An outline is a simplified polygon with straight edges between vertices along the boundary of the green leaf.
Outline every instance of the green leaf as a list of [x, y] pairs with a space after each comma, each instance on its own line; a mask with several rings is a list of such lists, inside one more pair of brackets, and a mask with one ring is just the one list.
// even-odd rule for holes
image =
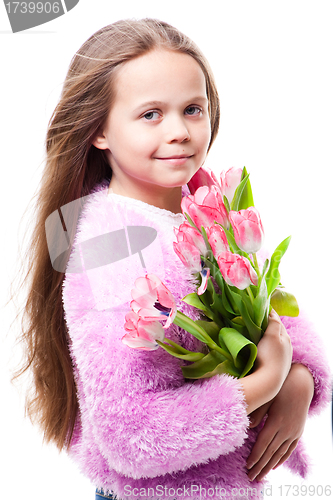
[[[243, 190], [238, 206], [238, 211], [240, 210], [255, 206], [254, 205], [252, 190], [250, 181], [249, 178]], [[247, 174], [248, 176], [245, 166], [244, 166], [242, 175], [242, 179], [246, 178]]]
[[194, 292], [185, 296], [182, 300], [184, 302], [190, 305], [195, 307], [200, 310], [203, 311], [208, 318], [213, 320], [216, 318], [215, 317], [209, 309], [201, 300], [198, 295]]
[[[226, 318], [231, 318], [234, 314], [232, 309], [230, 305], [223, 292], [220, 294], [216, 292], [211, 280], [210, 278], [210, 284], [211, 294], [212, 300], [210, 306], [211, 311], [216, 315], [214, 321], [222, 327], [225, 326], [223, 319]], [[223, 279], [222, 282], [223, 285]]]
[[[211, 262], [207, 259], [203, 258], [203, 260], [206, 266], [209, 267], [211, 275], [214, 279], [218, 286], [221, 292], [220, 296], [222, 301], [219, 301], [217, 306], [219, 309], [219, 311], [223, 316], [231, 319], [235, 314], [235, 313], [230, 303], [225, 295], [224, 290], [224, 285], [225, 283], [222, 276], [218, 266]], [[212, 319], [214, 318], [209, 318]]]
[[239, 292], [239, 290], [229, 285], [225, 282], [224, 283], [224, 291], [227, 298], [232, 308], [235, 312], [234, 316], [240, 316], [241, 314], [240, 308], [241, 306], [242, 299], [238, 292]]
[[233, 229], [229, 230], [225, 228], [219, 224], [223, 228], [226, 235], [230, 250], [233, 253], [238, 253], [241, 251], [237, 245], [235, 241], [234, 234], [233, 236], [232, 230]]
[[224, 308], [226, 309], [229, 314], [225, 316], [231, 319], [234, 316], [236, 316], [236, 311], [235, 313], [234, 309], [230, 303], [224, 289], [221, 296], [222, 298], [222, 303]]
[[184, 214], [185, 216], [190, 225], [199, 231], [198, 227], [195, 224], [191, 218], [189, 214], [185, 213]]
[[[165, 343], [161, 342], [157, 340], [156, 342], [165, 350], [170, 354], [175, 357], [188, 361], [192, 361], [194, 362], [199, 360], [202, 359], [205, 355], [204, 353], [196, 352], [189, 351], [176, 344], [172, 342], [172, 346]], [[166, 339], [167, 343], [171, 343], [170, 339]]]
[[223, 199], [223, 201], [228, 214], [229, 214], [230, 210], [230, 205], [228, 200], [226, 196], [224, 194]]
[[[251, 318], [254, 322], [253, 302], [254, 298], [249, 295], [248, 289], [241, 290], [237, 289], [239, 294], [240, 295], [245, 306], [249, 312]], [[249, 287], [252, 294], [253, 296], [252, 289], [257, 291], [257, 287], [253, 286]]]
[[233, 234], [232, 231], [225, 228], [223, 228], [227, 238], [230, 249], [232, 252], [245, 257], [249, 260], [252, 266], [253, 268], [254, 266], [254, 265], [248, 254], [240, 249], [237, 245]]
[[207, 288], [205, 292], [200, 295], [200, 299], [204, 304], [207, 308], [205, 314], [216, 323], [220, 324], [220, 327], [225, 326], [221, 318], [220, 313], [223, 312], [221, 309], [221, 297], [216, 292], [213, 284], [211, 278], [209, 278], [207, 284]]
[[196, 320], [195, 323], [199, 325], [211, 338], [214, 342], [218, 343], [218, 335], [220, 330], [220, 326], [215, 323], [216, 322], [201, 320]]
[[244, 189], [249, 177], [249, 174], [247, 174], [240, 183], [237, 187], [232, 201], [230, 205], [231, 209], [231, 210], [238, 211], [239, 209], [240, 202], [242, 195]]
[[182, 328], [193, 335], [194, 337], [208, 345], [211, 343], [211, 339], [209, 335], [205, 331], [202, 327], [193, 320], [178, 310], [174, 319], [173, 323]]
[[242, 335], [236, 330], [232, 328], [224, 328], [220, 331], [219, 335], [223, 340], [228, 349], [231, 354], [236, 368], [241, 370], [241, 377], [245, 376], [249, 372], [253, 365], [257, 355], [257, 349], [256, 345]]
[[273, 308], [280, 316], [284, 316], [297, 317], [299, 314], [299, 307], [296, 299], [294, 295], [278, 288], [273, 292], [271, 298], [270, 303]]
[[291, 239], [291, 235], [289, 237], [282, 241], [278, 246], [274, 252], [271, 258], [270, 266], [266, 275], [267, 292], [269, 298], [280, 282], [280, 274], [278, 269], [280, 262], [288, 247]]
[[245, 325], [243, 318], [240, 316], [235, 317], [232, 321], [234, 323], [242, 326], [246, 326]]
[[223, 319], [224, 318], [229, 318], [231, 319], [233, 317], [234, 313], [230, 311], [231, 307], [226, 298], [225, 295], [221, 294], [215, 294], [214, 301], [211, 306], [213, 310], [218, 312], [222, 317], [222, 319], [216, 322], [221, 325], [220, 327], [224, 326]]
[[254, 323], [249, 314], [249, 312], [243, 303], [242, 304], [240, 310], [250, 337], [250, 340], [257, 346], [262, 336], [262, 330], [259, 326]]
[[265, 278], [262, 275], [259, 280], [258, 287], [258, 291], [253, 303], [254, 321], [256, 325], [261, 326], [267, 309], [269, 306], [269, 300], [267, 297], [267, 287]]
[[207, 250], [211, 250], [211, 247], [209, 243], [207, 233], [205, 228], [202, 224], [201, 229], [201, 233], [206, 244]]
[[200, 360], [186, 367], [182, 367], [182, 371], [185, 378], [194, 379], [209, 378], [217, 374], [221, 374], [226, 373], [231, 375], [235, 377], [240, 377], [241, 373], [233, 364], [233, 363], [227, 360], [218, 351], [212, 350], [205, 356]]
[[242, 316], [244, 322], [248, 332], [249, 338], [253, 343], [257, 345], [262, 335], [262, 331], [260, 327], [254, 323], [253, 319], [250, 314], [250, 311], [253, 315], [253, 308], [252, 304], [247, 301], [247, 306], [244, 300], [244, 294], [242, 295], [240, 294], [241, 290], [234, 291], [230, 286], [226, 284], [226, 289], [231, 298], [230, 301], [235, 305], [235, 309], [237, 308], [239, 312], [238, 315]]
[[248, 338], [248, 332], [245, 325], [243, 318], [241, 316], [237, 316], [239, 317], [236, 317], [232, 320], [226, 320], [225, 322], [227, 327], [235, 329], [245, 337]]

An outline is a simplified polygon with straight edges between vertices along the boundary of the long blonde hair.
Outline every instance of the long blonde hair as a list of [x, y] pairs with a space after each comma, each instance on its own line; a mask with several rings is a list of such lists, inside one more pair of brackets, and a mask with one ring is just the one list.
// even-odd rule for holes
[[111, 178], [112, 173], [104, 152], [94, 147], [91, 142], [99, 128], [104, 124], [113, 103], [113, 80], [116, 67], [155, 48], [163, 48], [189, 54], [199, 63], [205, 76], [211, 125], [211, 136], [210, 147], [216, 136], [219, 124], [219, 100], [213, 77], [207, 61], [193, 42], [169, 24], [152, 19], [118, 21], [99, 30], [86, 41], [72, 59], [59, 101], [50, 120], [46, 141], [46, 163], [36, 202], [36, 221], [31, 242], [28, 251], [28, 270], [24, 280], [29, 279], [29, 289], [23, 317], [21, 339], [24, 343], [26, 358], [16, 377], [30, 369], [32, 374], [32, 386], [26, 401], [27, 412], [33, 422], [39, 423], [43, 431], [45, 440], [55, 442], [59, 449], [69, 447], [78, 413], [78, 404], [71, 357], [68, 348], [68, 338], [62, 302], [62, 284], [65, 273], [57, 271], [52, 267], [45, 234], [45, 221], [50, 214], [70, 202], [89, 194], [97, 183]]

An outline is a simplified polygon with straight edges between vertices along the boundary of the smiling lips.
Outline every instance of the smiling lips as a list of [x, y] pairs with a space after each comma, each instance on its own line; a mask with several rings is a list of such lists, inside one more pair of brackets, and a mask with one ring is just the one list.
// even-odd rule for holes
[[155, 159], [160, 160], [167, 163], [174, 165], [180, 165], [184, 164], [187, 160], [193, 156], [194, 155], [172, 155], [174, 156], [164, 157], [155, 157]]

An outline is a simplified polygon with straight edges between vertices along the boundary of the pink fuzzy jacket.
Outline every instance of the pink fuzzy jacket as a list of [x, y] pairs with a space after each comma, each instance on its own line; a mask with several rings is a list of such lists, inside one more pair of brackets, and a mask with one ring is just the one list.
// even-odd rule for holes
[[[238, 380], [226, 375], [195, 381], [184, 380], [181, 369], [181, 362], [161, 349], [154, 351], [138, 351], [126, 346], [120, 341], [124, 334], [124, 320], [131, 298], [130, 292], [136, 278], [150, 272], [158, 275], [175, 296], [178, 308], [193, 318], [198, 318], [196, 311], [181, 301], [182, 297], [196, 289], [193, 280], [174, 252], [172, 242], [175, 238], [173, 228], [184, 221], [182, 214], [174, 214], [139, 201], [107, 192], [107, 183], [98, 186], [85, 205], [79, 221], [75, 242], [64, 281], [63, 301], [77, 386], [80, 411], [70, 452], [84, 474], [89, 477], [96, 487], [115, 493], [119, 499], [145, 497], [163, 499], [204, 496], [204, 488], [210, 498], [237, 498], [236, 491], [247, 498], [260, 498], [261, 483], [248, 481], [245, 464], [259, 429], [249, 429], [243, 394]], [[307, 365], [315, 380], [315, 393], [309, 413], [317, 413], [329, 398], [330, 380], [320, 341], [307, 321], [300, 318], [282, 318], [294, 345], [293, 361]], [[304, 478], [307, 468], [307, 458], [300, 442], [286, 464]], [[172, 324], [167, 332], [167, 337], [172, 338], [189, 349], [196, 349], [198, 340]], [[108, 233], [119, 236], [119, 248], [111, 250], [116, 254], [97, 267], [92, 262], [101, 262], [101, 254], [109, 256], [110, 250], [105, 239], [97, 238]], [[136, 234], [134, 244], [133, 227], [142, 226], [156, 229], [156, 238], [148, 245]], [[94, 238], [99, 245], [96, 255], [87, 254], [85, 244]], [[83, 264], [84, 272], [78, 272], [78, 260]]]

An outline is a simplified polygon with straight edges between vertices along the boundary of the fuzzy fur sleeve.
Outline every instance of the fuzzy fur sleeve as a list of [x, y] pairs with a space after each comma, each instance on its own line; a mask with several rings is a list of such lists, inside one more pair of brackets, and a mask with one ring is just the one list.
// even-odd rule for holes
[[297, 317], [293, 318], [289, 317], [282, 317], [281, 319], [291, 339], [293, 347], [293, 363], [300, 363], [306, 366], [312, 375], [314, 382], [314, 394], [309, 411], [309, 415], [319, 413], [331, 398], [332, 383], [328, 360], [327, 360], [322, 340], [316, 332], [314, 327], [303, 312]]
[[[179, 360], [167, 354], [164, 350], [142, 351], [131, 349], [121, 342], [125, 313], [124, 308], [105, 311], [95, 311], [83, 291], [88, 287], [85, 275], [66, 275], [63, 296], [64, 306], [71, 343], [71, 352], [76, 371], [83, 439], [90, 440], [91, 448], [97, 447], [108, 463], [109, 467], [120, 473], [134, 478], [153, 477], [186, 469], [196, 464], [205, 463], [242, 445], [247, 435], [248, 420], [243, 392], [238, 381], [230, 376], [216, 376], [210, 379], [188, 382], [184, 380]], [[177, 335], [175, 324], [166, 331], [168, 336]]]

